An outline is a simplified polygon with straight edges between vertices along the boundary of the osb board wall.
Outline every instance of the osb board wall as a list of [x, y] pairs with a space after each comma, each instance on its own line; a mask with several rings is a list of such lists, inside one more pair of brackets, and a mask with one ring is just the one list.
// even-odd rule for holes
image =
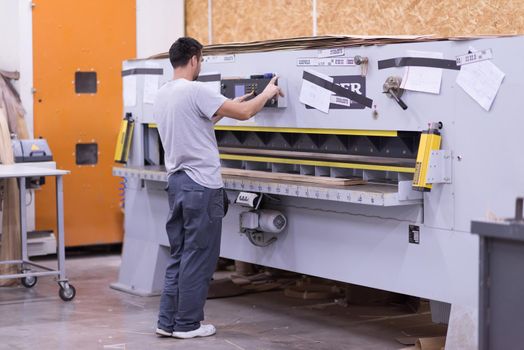
[[186, 35], [190, 36], [198, 40], [203, 44], [209, 44], [208, 39], [208, 0], [185, 0], [185, 29]]
[[[310, 36], [312, 32], [312, 0], [255, 0], [251, 1], [241, 0], [212, 0], [212, 13], [213, 43], [221, 43], [237, 41], [250, 41], [301, 36]], [[208, 13], [207, 0], [186, 0], [186, 35], [191, 36], [204, 43], [208, 43]]]
[[212, 6], [213, 14], [213, 43], [219, 43], [235, 41], [250, 41], [312, 35], [312, 0], [257, 0], [253, 1], [239, 0], [213, 0]]
[[524, 32], [524, 1], [518, 0], [400, 0], [393, 1], [387, 0], [364, 1], [357, 0], [319, 0], [317, 10], [318, 34], [366, 34], [370, 35], [381, 34], [435, 34], [443, 36], [475, 35], [480, 34], [511, 34]]
[[[483, 34], [511, 34], [524, 33], [524, 0], [395, 0], [374, 0], [370, 1], [354, 0], [317, 0], [317, 34], [357, 34], [364, 35], [387, 34], [434, 34], [444, 36], [474, 35]], [[214, 44], [238, 41], [247, 41], [271, 39], [296, 36], [313, 36], [312, 0], [212, 0], [212, 32]], [[208, 44], [208, 0], [186, 0], [186, 35], [195, 37], [203, 43]]]

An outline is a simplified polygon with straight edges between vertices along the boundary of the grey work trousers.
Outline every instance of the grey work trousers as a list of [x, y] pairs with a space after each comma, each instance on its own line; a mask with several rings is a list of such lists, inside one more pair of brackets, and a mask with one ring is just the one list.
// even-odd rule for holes
[[222, 219], [225, 215], [224, 190], [207, 188], [196, 183], [183, 170], [168, 176], [168, 197], [170, 209], [166, 229], [170, 245], [170, 256], [166, 270], [164, 287], [160, 302], [160, 308], [158, 320], [158, 327], [166, 331], [191, 331], [199, 328], [204, 316], [203, 310], [207, 295], [210, 282], [218, 260], [220, 247]]

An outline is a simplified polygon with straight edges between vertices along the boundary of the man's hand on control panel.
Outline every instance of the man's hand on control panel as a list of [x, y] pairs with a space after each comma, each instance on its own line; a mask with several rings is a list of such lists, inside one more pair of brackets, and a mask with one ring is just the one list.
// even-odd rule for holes
[[278, 76], [274, 76], [263, 91], [257, 96], [246, 101], [250, 94], [242, 96], [233, 100], [226, 100], [218, 110], [216, 114], [217, 116], [212, 119], [214, 123], [218, 122], [223, 115], [238, 120], [248, 120], [263, 108], [267, 101], [278, 95], [280, 96], [284, 96], [283, 92], [276, 84]]
[[275, 84], [277, 84], [278, 76], [275, 75], [268, 84], [262, 93], [266, 95], [268, 100], [278, 95], [282, 97], [285, 95], [283, 93], [279, 86]]

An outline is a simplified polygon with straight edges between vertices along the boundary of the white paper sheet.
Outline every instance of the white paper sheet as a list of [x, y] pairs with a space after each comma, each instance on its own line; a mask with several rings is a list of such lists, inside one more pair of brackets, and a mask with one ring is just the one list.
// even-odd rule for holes
[[[487, 111], [489, 111], [501, 85], [505, 75], [497, 66], [490, 61], [480, 61], [482, 62], [473, 63], [461, 66], [461, 69], [457, 77], [456, 82], [460, 87]], [[475, 51], [473, 48], [471, 51]]]
[[[333, 95], [333, 92], [315, 84], [303, 79], [299, 99], [300, 102], [315, 108], [325, 113], [329, 113], [329, 107], [331, 99], [331, 95]], [[310, 69], [303, 70], [322, 79], [332, 83], [334, 78]]]
[[155, 100], [159, 87], [158, 87], [160, 75], [154, 75], [148, 74], [150, 75], [145, 75], [143, 95], [143, 101], [144, 103], [153, 104]]
[[[160, 75], [145, 74], [144, 77], [143, 101], [143, 103], [152, 104], [155, 102], [156, 97], [159, 87], [159, 83]], [[158, 64], [150, 62], [146, 62], [146, 68], [152, 68], [156, 69], [161, 68]]]
[[137, 84], [136, 75], [128, 75], [123, 77], [123, 94], [124, 106], [127, 107], [134, 107], [136, 104], [136, 96]]
[[[440, 93], [440, 89], [442, 77], [442, 68], [418, 67], [408, 66], [405, 70], [401, 85], [401, 88], [408, 90], [438, 94]], [[409, 57], [421, 57], [443, 59], [443, 54], [439, 52], [432, 52], [408, 50], [406, 55]]]

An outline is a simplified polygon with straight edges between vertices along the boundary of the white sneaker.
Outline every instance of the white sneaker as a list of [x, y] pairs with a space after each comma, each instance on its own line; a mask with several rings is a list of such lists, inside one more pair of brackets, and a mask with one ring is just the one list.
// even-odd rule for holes
[[210, 325], [202, 325], [197, 329], [192, 331], [182, 332], [173, 332], [172, 336], [176, 338], [183, 339], [188, 339], [198, 337], [206, 337], [214, 335], [216, 332], [216, 328], [212, 325], [208, 324]]
[[172, 333], [166, 331], [160, 328], [156, 328], [156, 332], [155, 333], [160, 336], [169, 337], [173, 336], [172, 335]]

